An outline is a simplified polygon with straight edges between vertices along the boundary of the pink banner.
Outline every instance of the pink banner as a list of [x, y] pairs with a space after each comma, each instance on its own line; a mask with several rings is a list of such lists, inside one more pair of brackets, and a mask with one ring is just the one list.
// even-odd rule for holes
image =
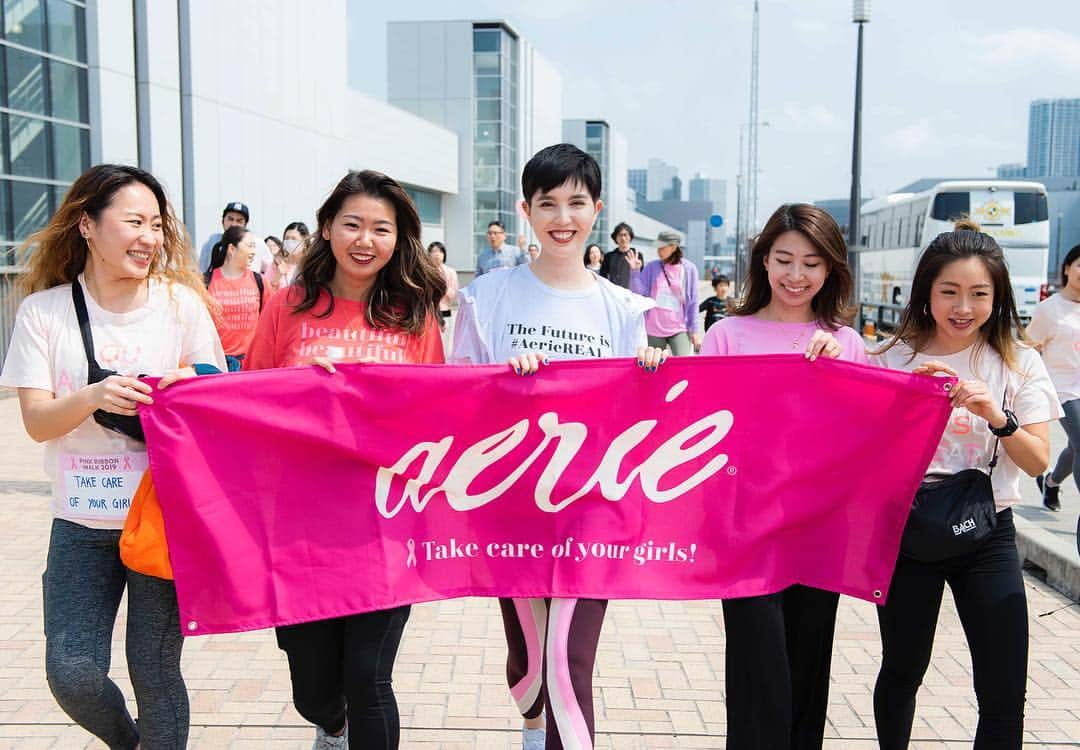
[[161, 501], [185, 632], [191, 635], [256, 629], [432, 600], [474, 595], [671, 599], [721, 598], [765, 594], [798, 582], [878, 602], [885, 599], [910, 503], [951, 411], [941, 380], [835, 361], [808, 362], [797, 355], [674, 358], [650, 375], [626, 360], [556, 362], [532, 377], [517, 377], [504, 366], [345, 365], [334, 376], [312, 367], [201, 377], [155, 394], [155, 405], [141, 410], [152, 470]]

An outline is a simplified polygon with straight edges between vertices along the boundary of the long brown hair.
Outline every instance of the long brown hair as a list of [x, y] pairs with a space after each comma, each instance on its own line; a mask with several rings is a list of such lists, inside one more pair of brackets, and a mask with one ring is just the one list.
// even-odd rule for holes
[[151, 265], [149, 276], [183, 284], [195, 290], [205, 302], [209, 301], [201, 278], [196, 269], [187, 232], [174, 213], [162, 186], [153, 175], [136, 167], [124, 165], [103, 164], [92, 167], [82, 174], [69, 189], [61, 205], [43, 229], [27, 238], [20, 249], [28, 269], [19, 282], [22, 293], [28, 294], [73, 282], [85, 268], [88, 252], [87, 241], [80, 235], [79, 224], [84, 213], [96, 221], [110, 204], [117, 191], [129, 184], [141, 183], [151, 190], [157, 200], [164, 238], [162, 249]]
[[834, 331], [851, 320], [853, 312], [849, 305], [853, 287], [852, 274], [848, 264], [846, 243], [837, 223], [827, 212], [813, 205], [795, 203], [781, 205], [767, 221], [762, 231], [754, 240], [749, 261], [743, 296], [730, 312], [736, 315], [751, 315], [766, 307], [771, 300], [772, 293], [765, 264], [766, 258], [777, 238], [788, 231], [795, 231], [804, 236], [815, 248], [826, 264], [828, 273], [824, 284], [811, 301], [811, 307], [820, 325]]
[[[1015, 331], [1023, 330], [1015, 302], [1004, 254], [997, 242], [991, 236], [973, 229], [961, 228], [954, 231], [939, 234], [928, 246], [920, 258], [914, 274], [909, 301], [903, 312], [900, 323], [892, 337], [877, 353], [883, 353], [902, 341], [912, 349], [912, 356], [924, 350], [934, 335], [936, 325], [930, 309], [930, 297], [933, 284], [946, 266], [954, 262], [974, 257], [980, 260], [991, 277], [993, 288], [993, 305], [990, 317], [980, 328], [983, 339], [972, 354], [975, 359], [983, 342], [988, 343], [1010, 369], [1015, 370], [1017, 363]], [[972, 224], [957, 223], [957, 227], [966, 227]]]
[[315, 317], [327, 317], [333, 312], [334, 300], [330, 287], [337, 265], [330, 242], [321, 235], [332, 223], [347, 199], [357, 194], [387, 201], [394, 208], [397, 231], [397, 241], [391, 258], [377, 274], [365, 307], [365, 316], [369, 325], [376, 328], [395, 329], [414, 335], [423, 334], [431, 320], [437, 317], [438, 302], [446, 292], [445, 278], [425, 251], [420, 240], [421, 224], [414, 204], [403, 188], [389, 176], [375, 171], [349, 171], [337, 185], [317, 213], [318, 229], [309, 237], [295, 284], [303, 290], [303, 297], [294, 307], [295, 314], [313, 309], [323, 292], [329, 296], [329, 305]]

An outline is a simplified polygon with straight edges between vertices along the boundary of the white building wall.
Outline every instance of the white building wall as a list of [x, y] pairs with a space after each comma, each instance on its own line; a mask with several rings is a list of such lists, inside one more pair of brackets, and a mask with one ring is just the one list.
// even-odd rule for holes
[[[251, 207], [251, 227], [260, 235], [279, 234], [290, 221], [301, 220], [313, 225], [317, 208], [348, 169], [378, 169], [402, 183], [450, 195], [458, 190], [458, 139], [453, 132], [349, 88], [347, 78], [348, 29], [346, 0], [323, 0], [305, 5], [284, 0], [235, 0], [226, 4], [210, 0], [190, 0], [193, 149], [188, 155], [181, 151], [178, 0], [137, 0], [145, 3], [148, 63], [145, 103], [150, 120], [151, 142], [144, 145], [148, 168], [164, 183], [178, 211], [182, 211], [184, 158], [191, 160], [195, 203], [188, 228], [197, 247], [220, 228], [221, 210], [227, 202], [241, 200]], [[101, 1], [88, 4], [92, 162], [139, 163], [136, 99], [135, 26], [132, 3]], [[319, 28], [321, 41], [317, 56], [297, 49], [296, 29]], [[436, 240], [444, 229], [437, 225], [428, 232]]]
[[624, 135], [614, 127], [609, 125], [609, 173], [605, 177], [608, 202], [604, 210], [608, 212], [610, 218], [609, 227], [613, 229], [615, 225], [622, 221], [627, 221], [628, 207], [633, 203], [632, 194], [628, 184], [628, 172], [629, 166], [628, 143]]
[[88, 93], [91, 129], [91, 163], [138, 164], [138, 138], [136, 120], [134, 34], [133, 7], [131, 3], [103, 1], [87, 4]]
[[562, 142], [562, 77], [558, 70], [529, 43], [519, 39], [519, 50], [521, 57], [519, 90], [521, 98], [520, 114], [522, 121], [519, 171], [536, 152], [545, 147]]

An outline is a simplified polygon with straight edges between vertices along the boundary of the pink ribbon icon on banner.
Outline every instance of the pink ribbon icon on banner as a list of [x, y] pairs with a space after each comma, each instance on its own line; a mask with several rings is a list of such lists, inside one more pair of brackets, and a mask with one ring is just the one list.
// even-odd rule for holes
[[417, 564], [417, 560], [415, 552], [415, 542], [411, 537], [407, 542], [408, 555], [406, 563], [406, 567], [415, 567]]

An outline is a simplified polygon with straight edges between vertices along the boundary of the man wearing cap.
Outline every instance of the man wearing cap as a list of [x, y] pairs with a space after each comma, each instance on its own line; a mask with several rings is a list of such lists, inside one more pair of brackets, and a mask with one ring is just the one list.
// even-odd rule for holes
[[[222, 227], [223, 231], [233, 226], [247, 227], [250, 217], [250, 212], [248, 206], [241, 202], [237, 201], [228, 203], [223, 210], [222, 219]], [[265, 274], [273, 263], [273, 256], [261, 238], [256, 238], [256, 250], [255, 257], [252, 263], [252, 270]], [[222, 238], [222, 232], [218, 232], [211, 235], [201, 249], [198, 260], [199, 271], [206, 271], [209, 266], [214, 245]]]
[[680, 244], [683, 238], [676, 232], [665, 230], [658, 233], [656, 243], [658, 259], [647, 264], [642, 270], [631, 272], [631, 291], [650, 298], [656, 302], [656, 306], [645, 313], [645, 325], [649, 346], [660, 348], [669, 347], [675, 356], [690, 355], [701, 346], [700, 321], [698, 314], [698, 271], [694, 264], [684, 260]]

